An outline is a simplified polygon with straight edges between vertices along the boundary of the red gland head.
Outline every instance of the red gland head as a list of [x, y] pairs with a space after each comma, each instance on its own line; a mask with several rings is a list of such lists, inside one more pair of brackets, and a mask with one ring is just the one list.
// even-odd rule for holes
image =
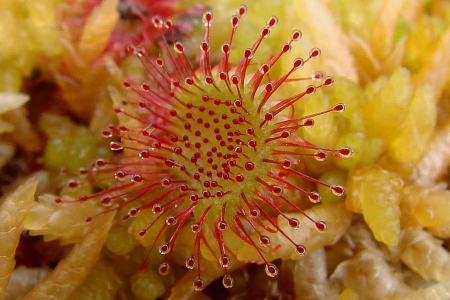
[[[301, 225], [298, 219], [287, 217], [278, 207], [281, 202], [305, 214], [290, 198], [286, 190], [302, 193], [314, 203], [320, 202], [318, 193], [304, 190], [295, 183], [302, 179], [329, 187], [336, 194], [344, 194], [343, 187], [327, 185], [303, 173], [304, 165], [292, 157], [311, 155], [323, 161], [329, 153], [345, 158], [351, 156], [351, 149], [321, 149], [296, 136], [297, 128], [314, 126], [313, 118], [321, 114], [339, 112], [345, 108], [343, 104], [317, 114], [288, 119], [278, 117], [287, 109], [304, 97], [333, 82], [332, 77], [324, 77], [319, 71], [308, 78], [322, 83], [308, 86], [302, 91], [283, 99], [273, 99], [274, 93], [304, 64], [321, 54], [318, 48], [312, 49], [306, 59], [295, 59], [291, 71], [278, 78], [270, 78], [270, 69], [282, 60], [285, 53], [291, 51], [294, 42], [300, 39], [302, 33], [296, 29], [288, 42], [265, 62], [252, 61], [253, 57], [278, 21], [275, 17], [269, 18], [258, 39], [245, 51], [236, 66], [228, 62], [234, 36], [239, 33], [239, 24], [247, 11], [243, 5], [232, 18], [230, 38], [223, 43], [221, 60], [215, 66], [211, 63], [209, 37], [213, 14], [208, 11], [204, 13], [205, 36], [200, 48], [198, 67], [193, 65], [185, 54], [186, 49], [180, 41], [166, 41], [168, 36], [175, 38], [171, 22], [155, 17], [152, 24], [162, 32], [160, 45], [163, 56], [156, 59], [149, 57], [142, 48], [134, 51], [148, 72], [149, 81], [140, 85], [128, 81], [123, 85], [140, 96], [140, 103], [126, 103], [126, 107], [115, 109], [121, 120], [130, 120], [131, 126], [110, 127], [104, 133], [105, 137], [121, 138], [121, 142], [111, 142], [111, 150], [125, 152], [111, 160], [98, 160], [94, 167], [96, 174], [113, 174], [117, 184], [111, 188], [86, 197], [111, 207], [104, 211], [116, 210], [128, 205], [132, 208], [122, 219], [137, 217], [142, 210], [151, 209], [156, 216], [156, 220], [140, 231], [138, 235], [143, 236], [157, 223], [160, 237], [170, 226], [171, 233], [162, 245], [152, 245], [168, 258], [158, 269], [163, 276], [169, 272], [169, 257], [182, 227], [190, 226], [194, 243], [191, 255], [185, 258], [187, 269], [197, 269], [198, 275], [192, 287], [200, 291], [205, 285], [200, 272], [201, 257], [200, 248], [202, 244], [211, 250], [224, 271], [223, 283], [226, 288], [232, 287], [234, 282], [228, 271], [230, 264], [236, 257], [224, 236], [229, 232], [256, 249], [265, 265], [267, 276], [274, 277], [278, 272], [277, 267], [266, 260], [264, 255], [270, 248], [270, 239], [264, 232], [279, 232], [288, 239], [299, 256], [306, 253], [305, 247], [296, 244], [279, 227], [273, 216], [282, 215], [295, 230]], [[326, 230], [326, 223], [308, 218], [321, 231]], [[252, 239], [253, 234], [259, 235], [259, 244]], [[71, 188], [80, 185], [70, 182]], [[158, 223], [158, 218], [166, 222]]]

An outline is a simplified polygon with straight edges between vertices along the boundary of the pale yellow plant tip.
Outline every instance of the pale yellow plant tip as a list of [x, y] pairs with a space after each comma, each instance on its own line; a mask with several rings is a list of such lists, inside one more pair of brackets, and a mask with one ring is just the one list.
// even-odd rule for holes
[[364, 218], [377, 240], [388, 245], [396, 246], [398, 244], [400, 232], [400, 209], [401, 191], [403, 187], [403, 182], [398, 174], [383, 169], [377, 166], [370, 166], [361, 168], [352, 174], [347, 188], [352, 193], [347, 196], [346, 203], [347, 208], [353, 211], [363, 214]]
[[8, 285], [10, 275], [15, 265], [15, 259], [14, 257], [17, 245], [18, 245], [23, 226], [25, 216], [30, 208], [33, 201], [37, 185], [36, 179], [31, 178], [21, 185], [10, 195], [5, 199], [0, 207], [0, 261], [0, 299], [4, 298], [6, 286]]
[[114, 214], [111, 213], [100, 217], [98, 221], [103, 224], [94, 228], [85, 238], [81, 243], [75, 245], [67, 257], [60, 261], [58, 265], [48, 277], [34, 288], [27, 296], [22, 299], [26, 300], [39, 299], [45, 300], [62, 299], [69, 299], [74, 292], [82, 283], [89, 274], [98, 260], [113, 220]]
[[398, 68], [390, 77], [385, 85], [377, 86], [380, 90], [375, 91], [365, 107], [365, 113], [368, 137], [377, 137], [382, 139], [385, 150], [391, 142], [397, 137], [403, 125], [402, 125], [406, 117], [404, 113], [407, 109], [412, 98], [414, 89], [409, 71], [405, 68]]
[[422, 85], [417, 88], [414, 96], [410, 102], [406, 116], [398, 136], [392, 142], [387, 153], [388, 159], [387, 166], [391, 169], [396, 168], [400, 174], [404, 169], [408, 175], [426, 152], [429, 147], [432, 138], [435, 131], [437, 115], [437, 109], [434, 98], [433, 90], [427, 85]]
[[0, 115], [17, 108], [23, 105], [24, 104], [29, 100], [30, 96], [26, 94], [18, 93], [12, 93], [0, 92]]
[[[323, 55], [320, 60], [320, 70], [326, 74], [333, 74], [333, 76], [345, 77], [355, 82], [358, 82], [358, 76], [353, 57], [350, 51], [348, 38], [334, 18], [327, 6], [320, 1], [304, 1], [294, 0], [292, 3], [294, 10], [300, 21], [301, 26], [297, 25], [301, 30], [305, 32], [305, 40], [312, 40], [311, 46], [300, 40], [302, 49], [306, 47], [320, 46]], [[286, 64], [286, 68], [292, 67]], [[317, 67], [317, 64], [312, 68]]]
[[382, 10], [379, 14], [374, 26], [372, 32], [370, 40], [370, 45], [376, 57], [380, 59], [384, 59], [389, 55], [393, 48], [393, 39], [396, 27], [397, 20], [401, 12], [402, 8], [407, 1], [403, 0], [385, 0]]
[[410, 228], [402, 232], [401, 241], [399, 245], [401, 253], [400, 257], [403, 263], [427, 281], [446, 281], [450, 280], [450, 253], [441, 246], [442, 242], [436, 239], [423, 229], [419, 228]]
[[431, 57], [428, 62], [418, 74], [414, 78], [414, 82], [418, 85], [429, 84], [432, 88], [435, 95], [436, 102], [440, 99], [443, 91], [448, 80], [450, 73], [450, 55], [447, 54], [450, 53], [450, 29], [448, 29], [442, 36], [438, 44], [435, 48], [435, 52], [431, 54], [426, 54]]
[[105, 48], [112, 32], [119, 18], [119, 14], [117, 8], [119, 0], [103, 0], [101, 4], [93, 10], [92, 14], [87, 18], [77, 49], [78, 49], [78, 53], [86, 65], [92, 62]]

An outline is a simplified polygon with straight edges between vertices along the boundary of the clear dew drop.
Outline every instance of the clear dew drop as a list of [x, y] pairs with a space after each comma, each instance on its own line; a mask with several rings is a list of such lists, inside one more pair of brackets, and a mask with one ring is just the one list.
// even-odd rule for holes
[[281, 186], [273, 185], [272, 188], [272, 194], [276, 196], [281, 196], [283, 193], [283, 188]]
[[319, 150], [315, 153], [314, 158], [318, 161], [323, 161], [325, 160], [327, 156], [326, 152], [322, 151], [324, 150]]
[[168, 217], [167, 217], [165, 222], [167, 226], [172, 226], [177, 224], [177, 218], [173, 217], [175, 216], [170, 216]]
[[228, 257], [229, 256], [223, 255], [219, 260], [219, 262], [223, 269], [224, 268], [228, 268], [230, 260]]
[[315, 121], [314, 120], [310, 118], [310, 119], [305, 120], [304, 124], [303, 122], [303, 127], [308, 128], [310, 128], [314, 127], [315, 123]]
[[222, 280], [223, 286], [226, 288], [232, 288], [234, 286], [234, 282], [233, 278], [229, 275], [225, 275]]
[[226, 222], [224, 221], [220, 221], [217, 223], [217, 227], [220, 231], [224, 231], [226, 230], [228, 226]]
[[138, 214], [140, 210], [138, 209], [140, 208], [131, 208], [128, 213], [128, 216], [131, 217], [136, 217]]
[[152, 22], [155, 28], [162, 28], [163, 24], [162, 20], [158, 17], [160, 16], [155, 16], [152, 18]]
[[292, 164], [291, 160], [287, 159], [285, 159], [282, 164], [283, 169], [290, 169], [292, 165]]
[[306, 255], [306, 248], [302, 245], [295, 245], [295, 250], [298, 255], [302, 256]]
[[167, 243], [163, 243], [159, 248], [159, 252], [161, 255], [165, 255], [169, 253], [171, 249], [170, 245]]
[[247, 10], [247, 6], [245, 5], [240, 5], [238, 9], [237, 10], [237, 14], [240, 16], [244, 16], [242, 15], [246, 14]]
[[204, 288], [204, 282], [201, 277], [197, 277], [194, 282], [193, 285], [194, 289], [197, 291], [202, 291]]
[[323, 80], [322, 85], [325, 86], [329, 86], [333, 84], [334, 82], [334, 78], [330, 76], [328, 76], [324, 79], [326, 80]]
[[95, 166], [100, 169], [106, 167], [107, 163], [108, 162], [104, 159], [100, 158], [101, 159], [97, 159], [95, 162]]
[[79, 178], [84, 178], [82, 179], [86, 178], [89, 173], [89, 171], [88, 170], [84, 168], [81, 168], [78, 170]]
[[86, 201], [90, 198], [89, 197], [85, 195], [80, 195], [82, 196], [78, 197], [78, 200], [81, 201]]
[[139, 157], [142, 159], [146, 159], [150, 157], [150, 153], [149, 151], [144, 149], [145, 150], [143, 150], [139, 153]]
[[[222, 51], [224, 54], [228, 54], [230, 51], [231, 47], [228, 43], [224, 43], [222, 47]], [[221, 74], [223, 74], [222, 77], [227, 75], [223, 73]]]
[[316, 58], [320, 56], [321, 54], [321, 50], [318, 48], [312, 48], [309, 53], [311, 58]]
[[259, 242], [261, 246], [266, 247], [268, 247], [269, 246], [271, 242], [269, 237], [265, 235], [261, 235], [259, 238]]
[[173, 46], [174, 51], [179, 54], [184, 52], [184, 45], [183, 47], [182, 43], [178, 42], [175, 42]]
[[278, 272], [278, 270], [277, 266], [271, 263], [267, 263], [265, 267], [265, 272], [269, 277], [273, 277], [277, 276]]
[[165, 262], [160, 265], [158, 270], [160, 274], [164, 276], [168, 274], [170, 270], [170, 267], [168, 263], [166, 262]]
[[69, 180], [67, 183], [67, 187], [69, 191], [77, 191], [80, 185], [80, 184], [81, 183], [76, 180]]
[[191, 270], [195, 268], [196, 264], [196, 261], [194, 257], [191, 257], [187, 259], [185, 263], [186, 267], [187, 268]]
[[102, 132], [102, 136], [105, 138], [111, 138], [113, 137], [113, 133], [109, 130], [103, 130]]
[[291, 218], [287, 221], [289, 222], [289, 226], [294, 229], [298, 229], [300, 227], [300, 223], [298, 219], [294, 218]]
[[260, 216], [260, 210], [257, 208], [252, 208], [250, 211], [250, 215], [252, 218], [256, 218]]
[[293, 41], [297, 41], [301, 39], [302, 37], [302, 32], [299, 30], [294, 30], [291, 36], [291, 37]]
[[304, 63], [304, 60], [301, 58], [296, 58], [294, 61], [293, 65], [293, 69], [294, 67], [295, 69], [303, 67]]
[[120, 143], [112, 141], [111, 143], [110, 141], [110, 150], [113, 151], [118, 151], [123, 150], [123, 145]]
[[246, 59], [250, 59], [249, 60], [253, 58], [254, 53], [253, 53], [252, 49], [248, 48], [247, 49], [246, 48], [244, 52], [244, 56]]
[[207, 11], [203, 14], [203, 22], [205, 27], [209, 27], [213, 18], [213, 13], [209, 10]]
[[353, 152], [353, 150], [349, 147], [345, 146], [347, 147], [344, 147], [338, 150], [338, 157], [345, 159], [350, 158], [352, 156]]
[[267, 23], [267, 27], [271, 28], [272, 27], [276, 26], [278, 23], [278, 18], [276, 16], [272, 16], [268, 19]]
[[126, 172], [125, 172], [121, 170], [117, 171], [114, 175], [115, 179], [119, 181], [123, 181], [125, 180], [127, 175]]
[[314, 80], [321, 80], [323, 77], [324, 76], [322, 72], [320, 71], [318, 71], [316, 72], [311, 75], [311, 79]]
[[311, 203], [319, 203], [321, 201], [321, 197], [319, 193], [315, 192], [311, 192], [308, 194], [308, 198]]
[[262, 74], [267, 74], [270, 69], [270, 66], [267, 64], [262, 64], [260, 68], [259, 67], [259, 72]]
[[101, 199], [101, 204], [106, 207], [107, 207], [111, 206], [113, 202], [112, 201], [112, 197], [108, 196], [106, 196]]
[[201, 226], [197, 223], [193, 223], [191, 226], [191, 231], [194, 233], [196, 233], [200, 232]]
[[333, 111], [336, 112], [344, 112], [346, 107], [344, 103], [340, 103], [336, 104], [333, 108]]
[[164, 209], [163, 208], [160, 204], [155, 204], [152, 208], [152, 212], [155, 214], [160, 214], [162, 213]]
[[130, 180], [130, 182], [137, 183], [142, 182], [143, 179], [141, 175], [137, 174], [136, 174], [132, 176]]
[[320, 232], [323, 232], [327, 230], [327, 226], [325, 222], [321, 221], [317, 222], [315, 224], [316, 229]]
[[203, 42], [200, 46], [200, 50], [205, 51], [203, 52], [208, 52], [210, 50], [210, 46], [209, 43], [205, 42]]
[[337, 185], [333, 185], [329, 187], [331, 188], [330, 189], [335, 196], [342, 196], [345, 192], [345, 191], [344, 187]]

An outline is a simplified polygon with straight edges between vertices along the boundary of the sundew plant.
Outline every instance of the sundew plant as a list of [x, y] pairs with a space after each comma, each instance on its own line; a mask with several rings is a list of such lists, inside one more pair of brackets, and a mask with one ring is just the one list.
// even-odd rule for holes
[[[318, 160], [325, 160], [329, 153], [341, 158], [351, 157], [351, 149], [346, 147], [336, 150], [319, 147], [295, 135], [298, 128], [314, 126], [314, 116], [345, 110], [341, 102], [328, 110], [292, 118], [286, 116], [286, 110], [318, 89], [333, 84], [333, 79], [317, 72], [305, 78], [292, 78], [304, 64], [320, 55], [319, 48], [312, 48], [305, 59], [298, 58], [293, 61], [291, 70], [279, 78], [270, 78], [270, 68], [283, 59], [283, 55], [292, 50], [293, 44], [301, 38], [301, 32], [294, 29], [289, 40], [264, 63], [255, 67], [252, 58], [278, 21], [276, 17], [270, 17], [260, 33], [260, 37], [244, 51], [242, 59], [234, 66], [229, 60], [234, 36], [239, 34], [239, 24], [246, 14], [247, 8], [242, 5], [231, 18], [231, 34], [221, 48], [222, 55], [217, 65], [211, 64], [209, 37], [213, 15], [211, 11], [205, 12], [202, 19], [205, 27], [204, 41], [200, 44], [199, 69], [195, 70], [185, 54], [185, 48], [181, 42], [174, 41], [169, 45], [168, 39], [175, 39], [172, 21], [153, 17], [154, 27], [168, 32], [168, 38], [163, 35], [161, 43], [162, 58], [151, 59], [143, 49], [130, 47], [129, 51], [138, 57], [146, 70], [148, 80], [141, 84], [125, 81], [124, 86], [139, 95], [137, 102], [124, 100], [114, 111], [121, 119], [121, 126], [111, 126], [102, 132], [105, 137], [121, 139], [110, 143], [111, 150], [125, 153], [110, 160], [98, 159], [91, 170], [82, 169], [78, 172], [83, 176], [96, 174], [94, 181], [108, 180], [113, 176], [117, 182], [112, 187], [91, 195], [80, 195], [78, 201], [96, 201], [109, 208], [94, 216], [86, 217], [87, 223], [99, 215], [126, 207], [128, 211], [121, 219], [136, 218], [144, 209], [153, 213], [144, 217], [148, 224], [142, 226], [138, 236], [144, 236], [151, 230], [153, 242], [149, 251], [158, 246], [159, 253], [168, 257], [159, 267], [159, 273], [165, 276], [169, 271], [169, 259], [181, 229], [187, 225], [191, 227], [193, 240], [192, 253], [186, 260], [186, 268], [198, 270], [193, 288], [201, 291], [204, 287], [201, 272], [201, 244], [205, 245], [224, 270], [223, 285], [232, 288], [233, 280], [227, 271], [231, 259], [237, 259], [233, 243], [242, 241], [254, 248], [265, 265], [267, 276], [277, 276], [277, 267], [265, 259], [266, 247], [271, 245], [270, 239], [264, 232], [279, 233], [287, 238], [300, 256], [306, 253], [305, 247], [292, 240], [273, 219], [274, 215], [283, 216], [292, 228], [298, 229], [301, 225], [299, 219], [286, 216], [279, 207], [282, 202], [306, 216], [320, 232], [326, 230], [325, 222], [312, 219], [293, 200], [304, 195], [313, 203], [320, 203], [320, 195], [301, 186], [300, 180], [307, 180], [325, 186], [338, 196], [344, 193], [344, 187], [318, 181], [304, 172], [305, 166], [299, 159], [303, 156], [312, 156]], [[317, 85], [309, 85], [299, 93], [278, 99], [273, 95], [287, 80], [300, 81], [317, 81]], [[68, 188], [75, 189], [84, 184], [83, 180], [68, 181]], [[252, 229], [259, 235], [256, 239], [249, 234]], [[174, 231], [168, 235], [168, 227], [174, 227]], [[157, 222], [161, 219], [165, 222], [161, 225]], [[56, 202], [63, 202], [59, 197]]]

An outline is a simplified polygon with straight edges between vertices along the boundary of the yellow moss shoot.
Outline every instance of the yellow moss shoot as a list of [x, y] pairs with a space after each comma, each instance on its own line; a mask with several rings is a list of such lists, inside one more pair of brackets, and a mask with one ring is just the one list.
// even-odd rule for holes
[[348, 194], [345, 202], [348, 209], [355, 212], [363, 214], [364, 218], [371, 229], [376, 239], [388, 245], [397, 245], [400, 237], [400, 193], [403, 186], [403, 182], [399, 175], [376, 166], [369, 166], [358, 169], [350, 174], [350, 178], [347, 184], [347, 189], [352, 192]]

